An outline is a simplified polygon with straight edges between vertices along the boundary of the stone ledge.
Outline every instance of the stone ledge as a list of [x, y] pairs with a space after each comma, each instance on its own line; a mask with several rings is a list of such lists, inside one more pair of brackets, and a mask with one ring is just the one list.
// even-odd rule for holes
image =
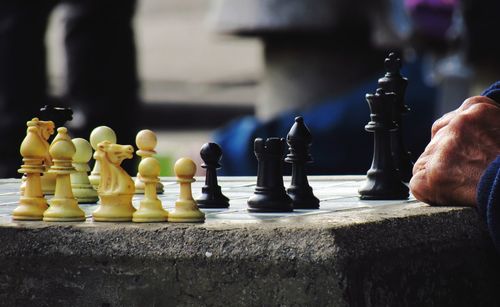
[[0, 226], [0, 240], [4, 243], [0, 252], [0, 298], [4, 305], [31, 306], [158, 306], [181, 305], [285, 305], [394, 306], [493, 305], [499, 301], [500, 267], [497, 255], [475, 210], [470, 208], [429, 207], [420, 203], [407, 206], [390, 206], [366, 210], [350, 210], [327, 214], [291, 217], [284, 221], [249, 224], [210, 223], [197, 225], [151, 224], [146, 225], [94, 223], [57, 224], [35, 223], [8, 223]]

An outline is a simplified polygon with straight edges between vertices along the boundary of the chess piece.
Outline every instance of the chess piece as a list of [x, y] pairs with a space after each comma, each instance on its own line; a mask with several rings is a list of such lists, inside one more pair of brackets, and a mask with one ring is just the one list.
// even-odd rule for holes
[[132, 159], [134, 150], [131, 145], [123, 145], [115, 144], [105, 140], [97, 144], [94, 157], [100, 164], [100, 182], [97, 190], [100, 202], [100, 205], [92, 214], [94, 221], [103, 222], [109, 221], [113, 222], [126, 221], [131, 221], [135, 209], [132, 204], [132, 198], [135, 191], [135, 186], [132, 179], [123, 169], [120, 165], [124, 159]]
[[401, 60], [393, 51], [385, 60], [386, 75], [378, 80], [378, 86], [388, 92], [394, 92], [396, 95], [396, 102], [393, 109], [393, 120], [398, 128], [391, 132], [391, 151], [395, 161], [395, 166], [399, 171], [401, 179], [405, 182], [409, 182], [412, 176], [413, 163], [411, 160], [410, 152], [406, 148], [403, 139], [403, 130], [402, 115], [407, 113], [411, 110], [409, 108], [405, 103], [405, 92], [409, 81], [400, 74], [401, 64]]
[[43, 213], [48, 207], [42, 191], [41, 182], [41, 174], [44, 170], [43, 160], [44, 161], [46, 151], [44, 141], [40, 136], [39, 127], [28, 125], [27, 134], [22, 143], [20, 148], [20, 152], [23, 158], [23, 164], [18, 172], [26, 175], [24, 193], [20, 196], [19, 205], [12, 211], [12, 216], [14, 220], [42, 220], [43, 216]]
[[72, 192], [71, 185], [70, 174], [75, 170], [72, 165], [72, 158], [76, 151], [75, 147], [71, 140], [66, 127], [61, 127], [57, 129], [58, 134], [54, 139], [50, 146], [49, 151], [53, 159], [53, 163], [48, 172], [56, 175], [56, 187], [54, 197], [48, 201], [50, 206], [43, 214], [43, 220], [47, 222], [60, 222], [81, 221], [85, 221], [85, 213], [79, 208], [78, 203]]
[[[55, 186], [55, 175], [47, 172], [52, 164], [52, 159], [49, 153], [49, 146], [48, 140], [54, 132], [54, 123], [51, 121], [42, 121], [37, 118], [34, 118], [26, 123], [28, 127], [32, 126], [36, 126], [38, 135], [41, 140], [45, 152], [43, 162], [44, 167], [44, 171], [41, 177], [42, 190], [44, 194], [49, 195], [54, 194]], [[25, 176], [23, 176], [20, 190], [22, 195], [24, 193], [25, 183]]]
[[402, 182], [398, 172], [395, 167], [393, 157], [391, 154], [390, 137], [390, 131], [396, 127], [392, 120], [391, 111], [395, 102], [396, 96], [394, 93], [387, 93], [382, 89], [378, 88], [375, 94], [367, 94], [366, 96], [371, 112], [370, 116], [371, 120], [364, 128], [369, 132], [374, 133], [374, 148], [373, 159], [371, 167], [367, 173], [367, 179], [359, 190], [360, 198], [367, 200], [407, 199], [409, 195], [408, 187]]
[[[157, 139], [156, 135], [153, 131], [145, 129], [140, 131], [139, 132], [136, 137], [136, 144], [138, 149], [136, 152], [137, 155], [141, 157], [141, 161], [147, 157], [151, 157], [156, 153], [155, 148], [157, 144]], [[136, 187], [135, 194], [143, 194], [144, 192], [145, 183], [141, 180], [139, 171], [135, 180], [135, 189]], [[156, 186], [156, 190], [158, 194], [162, 194], [164, 187], [162, 183], [158, 180]]]
[[160, 163], [153, 157], [146, 157], [141, 160], [138, 168], [140, 177], [144, 184], [144, 197], [140, 202], [140, 206], [138, 210], [133, 213], [133, 222], [163, 222], [167, 221], [168, 215], [168, 211], [164, 210], [160, 201], [157, 196], [157, 183], [161, 180], [159, 179], [160, 169]]
[[[114, 144], [117, 140], [115, 132], [110, 128], [106, 126], [101, 126], [94, 128], [90, 135], [90, 142], [92, 147], [96, 152], [98, 144], [104, 141], [107, 141]], [[91, 175], [89, 176], [89, 180], [92, 184], [93, 188], [97, 190], [100, 180], [100, 162], [96, 160], [94, 166], [93, 170], [91, 171]]]
[[254, 152], [258, 161], [257, 184], [253, 195], [247, 201], [249, 212], [288, 212], [293, 211], [292, 202], [291, 198], [286, 194], [283, 181], [283, 158], [285, 146], [285, 142], [283, 138], [269, 138], [265, 141], [258, 137], [254, 142]]
[[98, 200], [98, 196], [96, 191], [91, 184], [88, 177], [88, 173], [90, 170], [88, 163], [92, 157], [92, 148], [89, 142], [82, 138], [76, 138], [72, 140], [77, 152], [73, 155], [73, 167], [75, 168], [75, 172], [71, 173], [71, 185], [74, 195], [78, 201], [78, 203], [96, 203]]
[[64, 126], [66, 122], [71, 121], [73, 117], [73, 112], [71, 108], [67, 107], [61, 107], [50, 105], [44, 105], [40, 110], [40, 118], [49, 120], [53, 121], [56, 127], [62, 127]]
[[305, 167], [305, 164], [313, 161], [309, 151], [310, 146], [312, 142], [312, 137], [310, 132], [304, 122], [303, 118], [299, 116], [295, 118], [295, 122], [287, 136], [287, 142], [289, 146], [289, 152], [284, 161], [292, 164], [292, 173], [291, 184], [287, 191], [287, 193], [292, 200], [292, 205], [294, 209], [319, 209], [319, 199], [314, 196], [312, 189], [309, 185]]
[[169, 213], [168, 222], [204, 222], [205, 218], [205, 214], [199, 210], [197, 205], [192, 196], [191, 183], [195, 181], [194, 176], [196, 169], [196, 164], [190, 159], [186, 158], [182, 158], [177, 160], [174, 166], [174, 171], [177, 177], [177, 181], [180, 185], [180, 194], [179, 198], [175, 203], [175, 209]]
[[196, 200], [200, 208], [229, 208], [229, 199], [223, 195], [217, 181], [217, 175], [216, 170], [221, 166], [219, 162], [222, 156], [222, 150], [218, 144], [214, 143], [205, 143], [200, 150], [200, 155], [204, 163], [200, 166], [206, 169], [205, 185], [202, 188], [202, 195]]

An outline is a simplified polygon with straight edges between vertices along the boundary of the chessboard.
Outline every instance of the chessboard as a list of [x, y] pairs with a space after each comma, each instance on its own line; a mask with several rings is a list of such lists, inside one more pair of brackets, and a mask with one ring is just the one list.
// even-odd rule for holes
[[[222, 188], [222, 192], [230, 199], [230, 207], [226, 209], [201, 209], [206, 215], [206, 223], [244, 223], [277, 222], [283, 221], [287, 218], [296, 216], [317, 215], [349, 210], [361, 210], [389, 206], [395, 206], [420, 203], [411, 196], [406, 200], [359, 200], [358, 189], [366, 176], [309, 176], [309, 182], [315, 194], [320, 200], [320, 208], [312, 210], [296, 209], [292, 212], [284, 213], [252, 213], [247, 211], [247, 200], [252, 195], [256, 185], [256, 177], [219, 177], [219, 184]], [[18, 204], [20, 195], [19, 191], [20, 179], [0, 179], [0, 224], [8, 224], [13, 222], [11, 213]], [[179, 195], [179, 187], [174, 177], [162, 177], [161, 180], [164, 185], [164, 193], [159, 195], [165, 209], [172, 210], [175, 202]], [[104, 223], [92, 221], [91, 213], [97, 208], [98, 204], [79, 204], [87, 216], [86, 223]], [[195, 200], [200, 194], [204, 181], [204, 177], [198, 177], [192, 186], [193, 194]], [[138, 208], [143, 195], [136, 194], [133, 199], [133, 205]], [[285, 188], [290, 184], [290, 177], [284, 176]], [[50, 222], [25, 222], [15, 221], [15, 223], [39, 223], [50, 224]], [[50, 200], [51, 195], [45, 197]], [[78, 222], [64, 222], [71, 224]]]

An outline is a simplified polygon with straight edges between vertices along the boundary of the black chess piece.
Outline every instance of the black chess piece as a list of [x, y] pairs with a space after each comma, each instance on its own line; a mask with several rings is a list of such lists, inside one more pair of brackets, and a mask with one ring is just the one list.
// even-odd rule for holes
[[312, 163], [313, 161], [309, 151], [312, 141], [312, 136], [309, 130], [305, 124], [303, 118], [299, 116], [295, 118], [295, 123], [291, 128], [287, 136], [287, 142], [289, 146], [289, 152], [284, 161], [292, 164], [292, 173], [291, 184], [287, 191], [288, 194], [292, 200], [292, 205], [294, 209], [319, 209], [319, 199], [314, 196], [312, 189], [309, 185], [305, 167], [306, 163]]
[[291, 198], [286, 193], [283, 181], [283, 159], [285, 147], [285, 140], [282, 138], [269, 138], [265, 140], [257, 138], [254, 143], [254, 152], [258, 161], [257, 184], [253, 195], [247, 201], [249, 212], [288, 212], [293, 211], [292, 202]]
[[66, 122], [73, 120], [73, 112], [71, 108], [67, 107], [61, 107], [50, 105], [44, 105], [40, 110], [40, 117], [42, 120], [53, 121], [56, 128], [64, 126]]
[[367, 94], [366, 99], [369, 105], [371, 113], [370, 116], [371, 120], [364, 128], [369, 132], [374, 133], [374, 146], [373, 159], [371, 167], [367, 173], [367, 179], [359, 190], [360, 198], [367, 200], [407, 199], [409, 195], [409, 189], [401, 180], [399, 173], [394, 164], [394, 160], [391, 151], [391, 144], [390, 131], [397, 127], [392, 119], [391, 112], [397, 95], [393, 93], [387, 93], [384, 89], [378, 88], [375, 94]]
[[398, 128], [391, 132], [391, 151], [395, 161], [395, 165], [399, 172], [402, 180], [405, 182], [409, 182], [412, 176], [413, 163], [411, 160], [411, 155], [405, 146], [402, 133], [403, 129], [402, 116], [410, 111], [410, 108], [405, 103], [405, 94], [408, 82], [407, 78], [403, 77], [400, 72], [401, 66], [401, 60], [396, 53], [391, 52], [385, 60], [386, 75], [378, 80], [379, 87], [383, 89], [387, 92], [394, 92], [396, 95], [396, 102], [393, 109], [393, 120]]
[[204, 163], [200, 166], [206, 169], [205, 185], [202, 188], [202, 194], [196, 201], [200, 208], [229, 208], [229, 199], [221, 193], [221, 188], [218, 184], [216, 170], [221, 167], [220, 162], [222, 155], [222, 150], [218, 144], [214, 143], [206, 143], [201, 148], [200, 155]]

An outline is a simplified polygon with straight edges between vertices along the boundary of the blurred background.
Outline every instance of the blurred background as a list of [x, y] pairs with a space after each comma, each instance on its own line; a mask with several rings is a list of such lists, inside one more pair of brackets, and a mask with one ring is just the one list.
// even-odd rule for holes
[[87, 138], [93, 127], [106, 124], [116, 130], [119, 144], [134, 144], [134, 135], [141, 129], [151, 129], [158, 134], [158, 157], [162, 162], [162, 175], [171, 175], [171, 165], [179, 157], [188, 156], [199, 162], [199, 149], [204, 142], [217, 141], [224, 150], [222, 175], [256, 175], [256, 164], [252, 145], [255, 137], [286, 136], [295, 116], [302, 114], [313, 135], [312, 153], [315, 160], [310, 169], [313, 174], [363, 174], [370, 166], [373, 137], [363, 130], [370, 113], [364, 95], [376, 91], [377, 80], [385, 75], [384, 58], [393, 50], [402, 58], [402, 73], [409, 81], [405, 98], [411, 111], [403, 117], [405, 142], [415, 160], [430, 138], [430, 127], [434, 119], [459, 106], [465, 98], [478, 94], [491, 83], [499, 79], [500, 65], [497, 15], [500, 10], [498, 1], [420, 0], [316, 0], [219, 0], [67, 1], [6, 0], [0, 7], [0, 136], [4, 140], [0, 160], [1, 177], [14, 177], [21, 162], [18, 149], [25, 132], [25, 122], [37, 114], [40, 107], [49, 104], [73, 107], [73, 120], [66, 124], [74, 136]]

